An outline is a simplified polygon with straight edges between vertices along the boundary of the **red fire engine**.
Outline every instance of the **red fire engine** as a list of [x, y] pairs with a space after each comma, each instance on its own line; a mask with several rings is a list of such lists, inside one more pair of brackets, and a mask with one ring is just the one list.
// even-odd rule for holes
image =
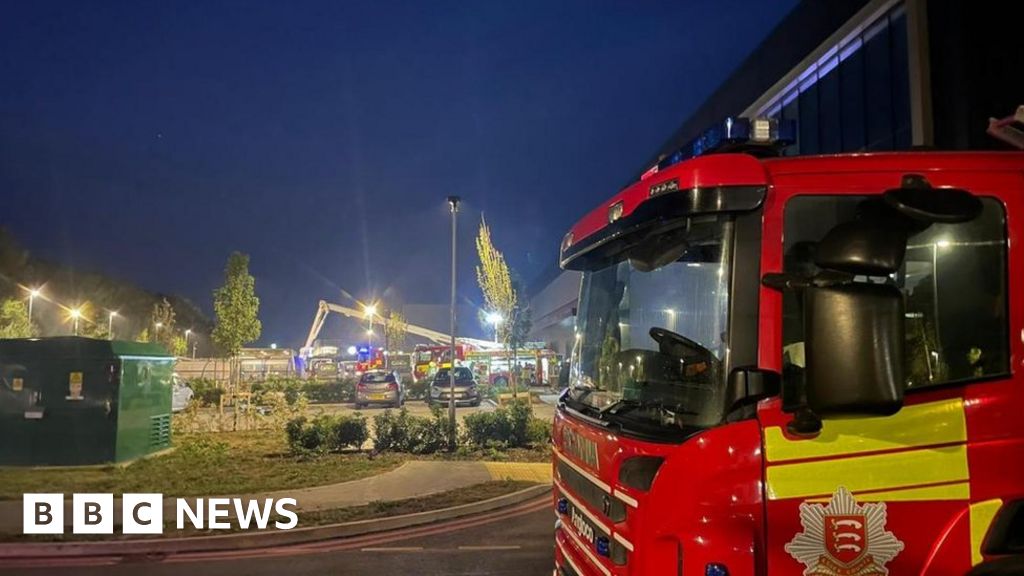
[[553, 429], [556, 525], [556, 575], [802, 576], [1021, 574], [1024, 549], [1024, 307], [1024, 154], [916, 152], [768, 158], [767, 149], [793, 128], [773, 121], [732, 119], [586, 215], [562, 240], [561, 266], [584, 272], [578, 305], [576, 343]]

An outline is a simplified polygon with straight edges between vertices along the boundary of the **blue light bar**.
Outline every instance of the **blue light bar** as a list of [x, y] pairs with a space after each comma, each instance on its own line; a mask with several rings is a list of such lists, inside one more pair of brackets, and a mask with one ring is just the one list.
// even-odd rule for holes
[[558, 500], [557, 505], [557, 509], [558, 513], [563, 515], [568, 514], [568, 501], [564, 496]]
[[753, 119], [734, 117], [729, 117], [721, 122], [711, 127], [699, 136], [662, 160], [658, 164], [659, 171], [687, 159], [714, 153], [731, 152], [776, 153], [783, 148], [794, 143], [796, 139], [796, 124], [794, 120], [786, 120], [762, 118]]
[[727, 568], [723, 565], [718, 563], [710, 563], [706, 565], [705, 576], [729, 576], [729, 572]]

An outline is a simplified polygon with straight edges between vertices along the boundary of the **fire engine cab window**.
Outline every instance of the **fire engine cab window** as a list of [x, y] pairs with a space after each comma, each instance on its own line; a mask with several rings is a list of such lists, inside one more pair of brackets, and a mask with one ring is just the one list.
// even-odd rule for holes
[[[1005, 215], [1002, 205], [994, 199], [984, 198], [982, 214], [970, 222], [955, 224], [933, 224], [909, 237], [904, 264], [895, 275], [870, 280], [889, 282], [901, 289], [906, 299], [906, 356], [904, 360], [908, 388], [914, 388], [1007, 374], [1009, 367], [1006, 287], [1007, 283]], [[785, 210], [784, 271], [804, 275], [814, 275], [814, 255], [817, 243], [834, 225], [853, 219], [865, 198], [853, 196], [806, 196], [792, 199]], [[798, 295], [788, 292], [784, 295], [783, 344], [785, 373], [790, 374], [803, 366], [803, 319]]]
[[731, 220], [715, 217], [689, 220], [653, 239], [628, 246], [618, 262], [584, 274], [581, 292], [569, 398], [578, 406], [598, 414], [600, 418], [615, 419], [626, 430], [688, 430], [719, 424], [722, 414], [723, 363], [726, 359], [726, 339], [731, 257]]

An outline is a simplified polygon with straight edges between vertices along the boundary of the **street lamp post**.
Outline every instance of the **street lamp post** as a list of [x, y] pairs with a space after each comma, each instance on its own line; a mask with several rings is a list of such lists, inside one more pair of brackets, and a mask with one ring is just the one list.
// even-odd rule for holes
[[153, 336], [150, 341], [153, 342], [158, 342], [159, 340], [159, 331], [163, 324], [162, 322], [157, 322], [154, 324], [155, 328]]
[[367, 328], [368, 346], [369, 351], [368, 366], [373, 364], [373, 348], [372, 344], [373, 330], [373, 316], [376, 312], [376, 304], [372, 304], [364, 307], [364, 313], [368, 322]]
[[[187, 355], [189, 341], [192, 330], [190, 329], [186, 329], [184, 333], [185, 339], [185, 343], [186, 347], [185, 349]], [[194, 354], [193, 357], [194, 359]]]
[[114, 317], [119, 316], [118, 312], [114, 311], [110, 311], [108, 317], [108, 337], [111, 341], [115, 339], [112, 331], [112, 324]]
[[450, 335], [451, 339], [450, 348], [449, 393], [449, 436], [448, 443], [450, 452], [455, 450], [456, 424], [455, 393], [456, 325], [456, 271], [457, 253], [456, 248], [457, 216], [460, 200], [459, 196], [447, 196], [451, 217], [451, 286], [450, 309]]

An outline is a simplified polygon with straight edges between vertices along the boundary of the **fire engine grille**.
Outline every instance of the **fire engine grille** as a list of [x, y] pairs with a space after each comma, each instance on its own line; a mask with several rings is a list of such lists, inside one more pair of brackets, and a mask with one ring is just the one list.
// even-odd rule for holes
[[164, 448], [170, 445], [171, 415], [168, 414], [150, 417], [150, 423], [149, 444], [150, 448]]
[[624, 503], [614, 498], [575, 470], [559, 459], [557, 466], [559, 477], [566, 486], [576, 497], [586, 503], [593, 510], [599, 511], [607, 518], [615, 523], [621, 522], [626, 519], [626, 508]]

